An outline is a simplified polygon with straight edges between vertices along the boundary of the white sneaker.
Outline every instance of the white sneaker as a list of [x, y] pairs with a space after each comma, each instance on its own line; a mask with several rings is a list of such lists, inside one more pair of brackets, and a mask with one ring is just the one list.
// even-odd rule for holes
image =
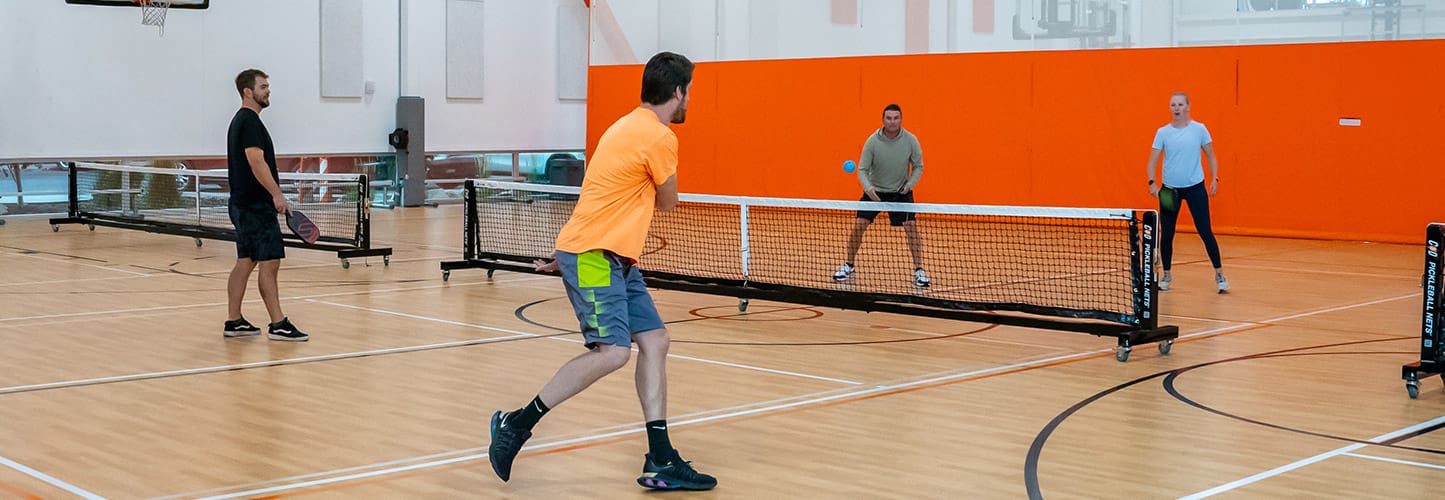
[[914, 272], [913, 282], [916, 287], [923, 288], [930, 287], [931, 283], [924, 270], [919, 269]]
[[845, 263], [839, 269], [833, 276], [834, 281], [844, 281], [852, 277], [855, 271], [854, 267]]
[[1222, 273], [1216, 273], [1216, 280], [1219, 292], [1223, 293], [1228, 291], [1230, 286], [1228, 281]]
[[1170, 276], [1166, 274], [1158, 280], [1158, 287], [1160, 291], [1165, 291], [1169, 290], [1171, 286], [1172, 280]]

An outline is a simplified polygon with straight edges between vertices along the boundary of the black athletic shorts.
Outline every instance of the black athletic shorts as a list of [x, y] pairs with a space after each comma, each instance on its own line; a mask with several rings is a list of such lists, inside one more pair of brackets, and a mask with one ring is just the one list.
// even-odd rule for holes
[[276, 208], [269, 201], [259, 204], [239, 205], [233, 202], [229, 206], [229, 213], [231, 221], [236, 230], [237, 258], [248, 258], [255, 262], [282, 259], [286, 257]]
[[[899, 193], [876, 192], [881, 202], [900, 203], [914, 203], [914, 199], [912, 191], [905, 194]], [[914, 212], [889, 212], [889, 218], [892, 226], [902, 226], [905, 222], [917, 220]], [[861, 210], [857, 212], [857, 218], [861, 219], [865, 219], [871, 222], [874, 221], [880, 212], [874, 211]], [[872, 201], [865, 192], [859, 201]]]

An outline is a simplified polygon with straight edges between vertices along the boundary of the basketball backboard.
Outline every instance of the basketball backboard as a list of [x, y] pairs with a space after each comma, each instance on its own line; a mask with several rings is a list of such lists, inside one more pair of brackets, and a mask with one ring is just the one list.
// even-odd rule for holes
[[141, 13], [141, 24], [147, 26], [156, 26], [163, 37], [167, 11], [172, 8], [183, 9], [208, 9], [210, 0], [66, 0], [67, 4], [80, 5], [89, 5], [111, 7], [138, 7]]
[[[138, 7], [140, 3], [134, 0], [66, 0], [67, 4], [84, 5], [112, 6], [129, 7]], [[189, 9], [207, 9], [211, 0], [170, 0], [170, 8]]]

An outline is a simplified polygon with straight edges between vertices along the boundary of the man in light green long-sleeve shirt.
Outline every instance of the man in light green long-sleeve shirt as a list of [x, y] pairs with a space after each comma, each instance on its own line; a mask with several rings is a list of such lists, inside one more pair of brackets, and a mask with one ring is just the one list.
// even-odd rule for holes
[[[914, 203], [913, 190], [921, 178], [923, 167], [921, 147], [917, 138], [901, 126], [901, 108], [896, 104], [889, 104], [883, 112], [883, 126], [867, 138], [860, 160], [857, 174], [864, 191], [861, 201], [900, 203]], [[920, 288], [929, 287], [931, 283], [922, 266], [921, 241], [913, 211], [890, 211], [888, 215], [892, 226], [903, 226], [914, 265], [913, 284]], [[855, 259], [866, 230], [880, 212], [864, 209], [857, 212], [857, 221], [849, 239], [846, 261], [833, 276], [836, 281], [847, 281], [856, 273]]]

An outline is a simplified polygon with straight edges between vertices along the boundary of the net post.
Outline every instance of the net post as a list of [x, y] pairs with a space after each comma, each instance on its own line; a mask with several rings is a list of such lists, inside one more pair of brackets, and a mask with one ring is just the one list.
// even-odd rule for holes
[[201, 183], [201, 179], [199, 175], [193, 177], [193, 191], [195, 196], [196, 216], [197, 225], [203, 224], [202, 204], [200, 187]]
[[466, 262], [475, 260], [478, 246], [477, 234], [478, 228], [478, 220], [476, 192], [476, 181], [469, 179], [464, 182], [464, 227], [463, 258]]
[[749, 206], [745, 203], [740, 203], [740, 247], [741, 267], [743, 279], [746, 281], [749, 276], [750, 252], [749, 229]]
[[1156, 237], [1158, 233], [1158, 212], [1151, 210], [1143, 211], [1142, 222], [1131, 222], [1131, 226], [1139, 224], [1130, 230], [1138, 235], [1131, 242], [1131, 251], [1136, 252], [1137, 256], [1131, 260], [1134, 271], [1136, 310], [1136, 316], [1140, 321], [1141, 329], [1155, 329], [1158, 325], [1158, 300], [1157, 277], [1154, 265], [1154, 255], [1157, 244]]
[[1436, 223], [1427, 226], [1427, 248], [1423, 288], [1425, 289], [1422, 317], [1422, 360], [1432, 361], [1438, 365], [1443, 361], [1441, 341], [1442, 306], [1445, 306], [1445, 290], [1442, 290], [1440, 278], [1442, 269], [1445, 265], [1445, 254], [1441, 250], [1441, 246], [1445, 244], [1445, 224]]
[[68, 162], [68, 186], [69, 190], [68, 201], [68, 207], [69, 213], [72, 218], [79, 216], [78, 201], [78, 167], [76, 162]]
[[369, 187], [369, 177], [365, 174], [360, 174], [358, 182], [357, 228], [356, 229], [357, 239], [356, 246], [363, 249], [369, 249], [370, 245], [369, 202], [370, 204]]
[[1445, 318], [1441, 310], [1445, 305], [1445, 285], [1441, 281], [1445, 263], [1445, 252], [1440, 247], [1445, 244], [1445, 224], [1433, 223], [1427, 226], [1424, 271], [1421, 284], [1423, 295], [1421, 334], [1421, 360], [1402, 365], [1402, 377], [1405, 381], [1409, 396], [1413, 399], [1418, 397], [1419, 379], [1428, 376], [1445, 372], [1445, 350], [1441, 347], [1442, 335], [1441, 328]]

